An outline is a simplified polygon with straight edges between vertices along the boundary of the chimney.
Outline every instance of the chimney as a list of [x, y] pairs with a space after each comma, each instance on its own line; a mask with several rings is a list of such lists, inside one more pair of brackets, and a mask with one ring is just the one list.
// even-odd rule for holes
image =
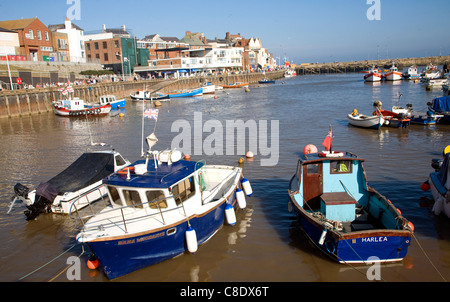
[[123, 25], [121, 27], [123, 31], [126, 31], [126, 27], [127, 26]]
[[107, 25], [103, 24], [103, 31], [106, 31], [106, 26]]
[[225, 39], [228, 40], [230, 39], [230, 32], [226, 32], [226, 36]]

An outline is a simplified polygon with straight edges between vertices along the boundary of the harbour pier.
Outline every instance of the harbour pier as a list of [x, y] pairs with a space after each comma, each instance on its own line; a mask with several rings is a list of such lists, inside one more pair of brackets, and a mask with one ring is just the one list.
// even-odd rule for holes
[[[132, 81], [111, 82], [89, 85], [76, 85], [72, 86], [74, 90], [72, 96], [81, 98], [88, 102], [96, 102], [101, 95], [113, 94], [118, 98], [125, 98], [133, 94], [138, 90], [157, 90], [162, 93], [176, 92], [200, 87], [207, 82], [220, 86], [230, 83], [241, 82], [256, 83], [264, 78], [271, 79], [278, 79], [283, 77], [284, 71], [277, 71], [261, 73], [218, 75], [203, 77], [196, 77], [176, 79], [159, 79]], [[0, 117], [20, 117], [43, 113], [52, 111], [52, 102], [62, 98], [57, 86], [48, 88], [32, 89], [24, 89], [9, 91], [4, 91], [0, 93]]]

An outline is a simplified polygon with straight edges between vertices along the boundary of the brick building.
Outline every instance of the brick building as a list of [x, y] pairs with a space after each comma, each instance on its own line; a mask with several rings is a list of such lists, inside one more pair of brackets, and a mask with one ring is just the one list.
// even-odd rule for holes
[[0, 27], [8, 29], [17, 32], [19, 36], [20, 54], [26, 56], [33, 61], [40, 61], [49, 60], [50, 56], [53, 52], [53, 45], [52, 36], [49, 29], [37, 18], [31, 18], [29, 19], [24, 19], [4, 21], [0, 21]]

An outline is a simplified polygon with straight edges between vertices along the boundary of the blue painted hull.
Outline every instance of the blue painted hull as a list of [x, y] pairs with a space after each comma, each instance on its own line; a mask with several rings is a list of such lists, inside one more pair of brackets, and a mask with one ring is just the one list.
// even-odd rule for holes
[[112, 110], [113, 109], [118, 109], [125, 108], [126, 104], [126, 99], [122, 99], [124, 100], [119, 100], [113, 103], [111, 103]]
[[203, 88], [199, 88], [188, 92], [176, 94], [168, 94], [169, 98], [174, 98], [187, 97], [191, 97], [202, 93], [203, 92]]
[[323, 245], [319, 243], [324, 227], [315, 223], [308, 218], [299, 210], [295, 209], [297, 216], [297, 220], [302, 229], [312, 242], [323, 252], [338, 262], [347, 263], [361, 263], [369, 260], [370, 257], [376, 257], [381, 261], [400, 261], [406, 256], [411, 240], [411, 235], [406, 232], [398, 232], [387, 230], [372, 230], [342, 236], [337, 233], [328, 230]]
[[[135, 236], [111, 240], [101, 240], [87, 243], [93, 252], [97, 257], [105, 273], [109, 279], [114, 279], [154, 264], [170, 259], [187, 251], [185, 236], [188, 225], [186, 220], [177, 225], [172, 225], [164, 229], [153, 232], [140, 233], [139, 236]], [[203, 216], [196, 217], [189, 220], [190, 225], [196, 232], [198, 245], [202, 244], [218, 231], [225, 221], [225, 211], [226, 201]], [[230, 199], [236, 198], [234, 193]], [[176, 232], [172, 233], [175, 228]]]

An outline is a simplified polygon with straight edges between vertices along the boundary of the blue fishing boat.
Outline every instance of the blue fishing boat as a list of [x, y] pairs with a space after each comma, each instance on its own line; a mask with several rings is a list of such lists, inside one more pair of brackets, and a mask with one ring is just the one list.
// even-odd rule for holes
[[367, 185], [366, 174], [363, 167], [364, 160], [351, 153], [331, 151], [331, 145], [332, 135], [331, 130], [324, 144], [329, 151], [317, 152], [317, 148], [311, 144], [306, 147], [299, 159], [295, 175], [291, 178], [288, 191], [290, 197], [289, 209], [296, 213], [298, 224], [312, 243], [328, 256], [341, 263], [354, 263], [400, 261], [405, 257], [413, 235], [413, 226], [388, 199], [372, 188]]
[[115, 95], [103, 95], [99, 97], [99, 102], [94, 104], [87, 104], [87, 107], [90, 108], [108, 105], [108, 104], [111, 105], [111, 109], [118, 109], [125, 108], [126, 104], [126, 98], [118, 100]]
[[[246, 204], [244, 192], [248, 195], [252, 195], [250, 183], [242, 176], [242, 168], [230, 166], [206, 165], [204, 161], [188, 161], [183, 159], [180, 151], [148, 151], [144, 160], [139, 160], [126, 168], [103, 180], [111, 203], [97, 212], [72, 210], [71, 215], [81, 227], [81, 231], [76, 237], [79, 242], [87, 244], [95, 256], [107, 277], [114, 279], [137, 270], [172, 258], [186, 252], [195, 253], [198, 247], [209, 239], [225, 224], [234, 225], [236, 221], [235, 208], [245, 208]], [[155, 142], [156, 138], [153, 134], [147, 139]]]
[[190, 97], [199, 96], [203, 95], [203, 87], [195, 89], [186, 92], [176, 93], [167, 93], [167, 96], [170, 98], [177, 98]]
[[264, 78], [264, 80], [259, 81], [259, 84], [275, 84], [275, 80], [267, 80], [267, 78]]

